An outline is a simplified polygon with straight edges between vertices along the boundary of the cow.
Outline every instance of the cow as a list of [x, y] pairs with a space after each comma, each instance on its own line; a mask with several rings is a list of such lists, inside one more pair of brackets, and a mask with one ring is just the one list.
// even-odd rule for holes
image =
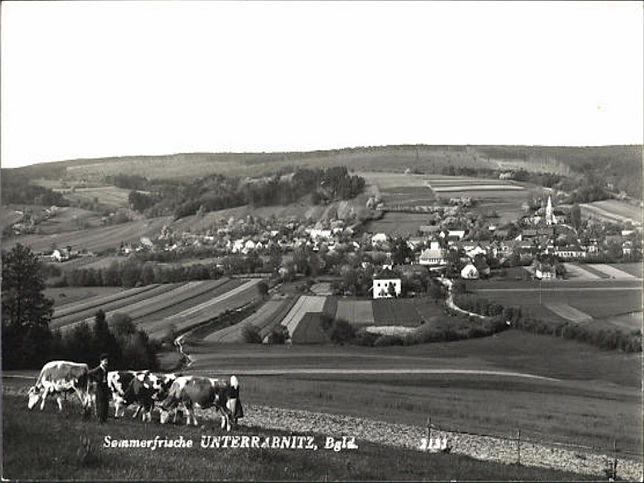
[[130, 385], [132, 381], [136, 376], [146, 374], [150, 371], [133, 371], [130, 370], [126, 371], [108, 371], [108, 386], [112, 392], [112, 396], [115, 406], [115, 418], [119, 418], [119, 412], [121, 416], [125, 416], [125, 407], [127, 407], [124, 396], [126, 390]]
[[243, 411], [239, 397], [239, 381], [233, 374], [228, 381], [217, 379], [194, 376], [181, 376], [174, 381], [170, 389], [168, 396], [161, 405], [160, 423], [164, 424], [168, 421], [171, 411], [174, 411], [176, 420], [177, 409], [180, 404], [186, 409], [186, 424], [190, 425], [191, 421], [196, 427], [198, 423], [194, 411], [195, 406], [204, 409], [213, 407], [222, 414], [221, 427], [230, 431], [232, 425], [236, 425], [239, 418], [243, 417]]
[[133, 403], [138, 403], [139, 406], [133, 415], [133, 419], [137, 416], [140, 410], [143, 409], [142, 417], [143, 421], [151, 421], [151, 413], [154, 407], [154, 402], [164, 400], [168, 395], [172, 384], [177, 377], [175, 374], [165, 374], [139, 373], [133, 378], [123, 395], [123, 402], [126, 406]]
[[88, 364], [66, 361], [50, 361], [43, 366], [35, 385], [30, 388], [28, 394], [28, 409], [31, 410], [41, 399], [40, 410], [44, 410], [45, 403], [46, 399], [49, 394], [56, 394], [56, 400], [60, 411], [62, 411], [62, 400], [61, 395], [73, 391], [77, 394], [81, 403], [83, 412], [87, 411], [91, 405], [90, 387], [88, 374], [89, 370]]

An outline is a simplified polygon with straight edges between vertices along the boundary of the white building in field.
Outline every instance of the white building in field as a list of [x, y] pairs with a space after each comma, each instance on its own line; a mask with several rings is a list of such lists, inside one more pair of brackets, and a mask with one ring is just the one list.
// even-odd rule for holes
[[396, 273], [389, 269], [383, 269], [378, 275], [374, 276], [373, 283], [373, 299], [398, 297], [401, 293], [401, 278]]

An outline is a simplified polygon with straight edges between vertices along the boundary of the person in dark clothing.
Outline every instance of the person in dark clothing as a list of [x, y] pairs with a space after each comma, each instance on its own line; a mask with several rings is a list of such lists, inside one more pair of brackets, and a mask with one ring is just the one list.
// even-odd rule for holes
[[108, 385], [108, 364], [109, 362], [107, 354], [101, 354], [99, 366], [93, 369], [89, 372], [89, 376], [94, 386], [96, 398], [96, 410], [98, 421], [103, 424], [107, 419], [109, 405], [110, 391]]

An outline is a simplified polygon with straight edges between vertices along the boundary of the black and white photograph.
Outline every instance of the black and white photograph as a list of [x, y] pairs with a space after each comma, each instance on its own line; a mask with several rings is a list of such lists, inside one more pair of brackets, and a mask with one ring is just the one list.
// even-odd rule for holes
[[0, 477], [10, 481], [644, 481], [642, 378], [643, 283], [644, 9], [641, 1], [5, 1], [0, 5], [1, 441]]

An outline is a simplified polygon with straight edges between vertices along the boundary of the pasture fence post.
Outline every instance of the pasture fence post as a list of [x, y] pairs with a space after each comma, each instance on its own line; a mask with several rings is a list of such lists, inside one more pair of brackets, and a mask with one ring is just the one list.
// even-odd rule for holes
[[521, 463], [521, 432], [520, 428], [518, 428], [517, 433], [517, 464], [520, 465]]
[[618, 462], [617, 459], [616, 438], [614, 438], [613, 445], [613, 462], [611, 470], [612, 470], [612, 477], [615, 481], [617, 478], [617, 466]]

